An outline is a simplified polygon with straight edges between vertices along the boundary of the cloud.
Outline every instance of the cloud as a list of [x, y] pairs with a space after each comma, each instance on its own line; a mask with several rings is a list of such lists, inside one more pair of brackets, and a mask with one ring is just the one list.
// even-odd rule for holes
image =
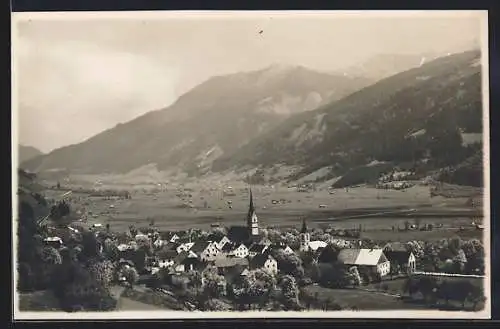
[[25, 144], [33, 145], [47, 151], [55, 147], [79, 142], [120, 122], [128, 121], [144, 113], [169, 105], [175, 98], [175, 88], [178, 77], [176, 70], [169, 67], [168, 61], [161, 62], [134, 52], [124, 52], [83, 42], [74, 42], [49, 43], [41, 41], [21, 42], [16, 53], [18, 90], [20, 141]]

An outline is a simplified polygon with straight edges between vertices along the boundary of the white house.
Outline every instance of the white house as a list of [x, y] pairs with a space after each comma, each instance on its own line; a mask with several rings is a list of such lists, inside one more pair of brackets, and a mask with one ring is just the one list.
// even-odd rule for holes
[[337, 259], [339, 261], [345, 265], [356, 266], [360, 269], [368, 269], [376, 272], [382, 276], [387, 276], [390, 272], [390, 261], [386, 257], [382, 249], [361, 249], [349, 248], [347, 249], [342, 249], [339, 253]]
[[219, 253], [220, 252], [217, 246], [217, 242], [199, 241], [201, 242], [197, 242], [191, 247], [189, 251], [197, 255], [200, 260], [209, 262], [211, 261], [215, 261], [215, 260]]
[[292, 248], [287, 245], [286, 245], [284, 249], [283, 250], [285, 254], [293, 254], [295, 253]]
[[316, 241], [310, 241], [309, 244], [309, 249], [313, 251], [315, 251], [319, 249], [320, 248], [325, 248], [327, 245], [327, 243], [323, 241], [318, 240]]
[[231, 242], [227, 236], [224, 236], [223, 238], [216, 242], [216, 245], [219, 250], [223, 250], [222, 249], [226, 244]]
[[193, 247], [195, 243], [193, 242], [187, 242], [189, 243], [184, 243], [180, 245], [176, 248], [178, 254], [179, 254], [184, 251], [188, 251]]
[[267, 254], [258, 254], [250, 260], [250, 268], [253, 269], [261, 269], [273, 275], [277, 275], [278, 271], [278, 264], [276, 260], [271, 256]]
[[232, 256], [242, 258], [246, 258], [249, 254], [249, 250], [244, 244], [240, 244], [235, 248], [230, 251], [229, 255]]

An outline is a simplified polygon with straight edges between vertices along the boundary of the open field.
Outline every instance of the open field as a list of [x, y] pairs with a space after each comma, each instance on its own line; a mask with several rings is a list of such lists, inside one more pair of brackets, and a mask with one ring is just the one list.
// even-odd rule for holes
[[[308, 220], [308, 225], [312, 227], [330, 226], [341, 229], [350, 229], [361, 225], [366, 229], [365, 236], [374, 239], [389, 239], [393, 237], [404, 240], [425, 239], [439, 239], [460, 234], [471, 235], [475, 237], [481, 236], [481, 232], [469, 230], [462, 232], [457, 231], [460, 226], [470, 227], [472, 217], [482, 213], [466, 205], [467, 198], [455, 198], [431, 197], [427, 187], [416, 186], [405, 191], [385, 190], [363, 187], [337, 190], [331, 195], [327, 191], [301, 192], [285, 188], [253, 187], [253, 193], [258, 215], [262, 226], [298, 227], [304, 217]], [[247, 189], [234, 189], [234, 196], [224, 196], [221, 190], [185, 190], [175, 189], [153, 192], [138, 190], [132, 191], [132, 199], [108, 200], [102, 197], [92, 197], [87, 194], [74, 192], [75, 208], [81, 207], [81, 213], [89, 213], [87, 224], [100, 223], [104, 224], [109, 223], [114, 231], [126, 231], [130, 225], [147, 226], [151, 218], [155, 218], [155, 225], [161, 230], [179, 230], [191, 228], [208, 229], [213, 222], [225, 225], [244, 224], [249, 198]], [[392, 226], [403, 227], [406, 220], [411, 222], [418, 216], [422, 223], [443, 224], [442, 229], [428, 232], [422, 231], [392, 232]], [[48, 191], [46, 195], [50, 198], [63, 194], [59, 191]], [[283, 203], [273, 204], [273, 200], [283, 200]], [[326, 206], [320, 209], [319, 204]], [[231, 209], [227, 201], [231, 201]]]
[[324, 301], [328, 299], [332, 302], [339, 304], [343, 309], [354, 308], [361, 310], [388, 310], [425, 309], [424, 305], [415, 305], [406, 303], [397, 297], [386, 294], [376, 293], [366, 291], [358, 289], [333, 289], [312, 285], [304, 288], [309, 293], [313, 295], [317, 292], [319, 300]]

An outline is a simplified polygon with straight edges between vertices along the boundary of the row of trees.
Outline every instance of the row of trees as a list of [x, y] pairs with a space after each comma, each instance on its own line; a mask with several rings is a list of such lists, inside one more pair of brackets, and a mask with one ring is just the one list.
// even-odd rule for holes
[[404, 293], [408, 293], [410, 297], [414, 296], [419, 293], [423, 296], [424, 301], [429, 304], [436, 304], [440, 301], [444, 301], [445, 305], [449, 306], [451, 301], [459, 302], [463, 310], [467, 302], [471, 303], [474, 310], [476, 309], [479, 304], [485, 301], [484, 290], [482, 284], [473, 284], [470, 280], [458, 279], [443, 279], [439, 280], [433, 277], [418, 277], [416, 278], [409, 278], [405, 283], [403, 290]]

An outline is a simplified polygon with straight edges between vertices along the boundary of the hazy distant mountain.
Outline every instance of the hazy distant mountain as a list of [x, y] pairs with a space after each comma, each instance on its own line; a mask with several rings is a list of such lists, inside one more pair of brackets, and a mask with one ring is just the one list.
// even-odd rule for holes
[[339, 73], [354, 77], [363, 77], [377, 81], [407, 70], [418, 67], [421, 65], [440, 57], [440, 55], [436, 53], [423, 53], [421, 54], [380, 54], [370, 58], [363, 62], [344, 69]]
[[19, 145], [18, 161], [21, 163], [25, 161], [36, 157], [43, 154], [41, 151], [31, 146], [29, 146]]
[[82, 143], [61, 148], [41, 157], [23, 163], [23, 167], [35, 171], [42, 171], [52, 169], [66, 169], [73, 172], [98, 173], [124, 173], [149, 164], [155, 164], [159, 170], [178, 168], [190, 173], [199, 173], [210, 167], [212, 161], [221, 155], [233, 152], [251, 140], [272, 129], [278, 124], [294, 114], [312, 110], [320, 106], [348, 95], [368, 85], [371, 80], [316, 72], [303, 67], [295, 67], [275, 65], [257, 71], [214, 77], [194, 88], [182, 96], [171, 107], [152, 112], [103, 132]]
[[439, 58], [416, 68], [397, 74], [314, 111], [298, 114], [283, 122], [275, 129], [258, 138], [231, 154], [226, 154], [214, 162], [213, 170], [221, 172], [251, 166], [271, 167], [278, 164], [301, 167], [295, 178], [303, 176], [323, 168], [329, 168], [323, 176], [331, 177], [345, 174], [356, 167], [378, 162], [421, 164], [429, 170], [460, 164], [479, 150], [479, 146], [473, 143], [467, 147], [463, 146], [463, 134], [473, 135], [482, 134], [482, 105], [480, 51], [471, 51]]

